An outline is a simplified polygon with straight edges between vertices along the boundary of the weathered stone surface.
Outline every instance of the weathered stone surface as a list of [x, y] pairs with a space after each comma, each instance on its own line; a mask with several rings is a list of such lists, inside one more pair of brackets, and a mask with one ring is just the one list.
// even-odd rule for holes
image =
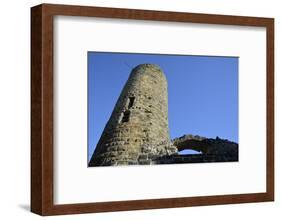
[[106, 125], [88, 166], [99, 166], [133, 164], [151, 164], [152, 160], [160, 156], [173, 154], [177, 153], [177, 148], [171, 144], [169, 135], [168, 122], [168, 104], [167, 83], [166, 78], [159, 66], [152, 64], [142, 64], [133, 69], [123, 89], [110, 118]]
[[[171, 141], [169, 136], [168, 121], [168, 105], [167, 82], [164, 74], [161, 70], [159, 66], [152, 64], [142, 64], [133, 69], [124, 87], [111, 115], [106, 125], [90, 161], [88, 166], [139, 165], [163, 164], [186, 163], [213, 162], [238, 161], [238, 144], [218, 138], [214, 139], [191, 135], [185, 135]], [[181, 155], [177, 153], [185, 149], [191, 149], [201, 152], [201, 154], [195, 155]]]
[[172, 142], [178, 149], [179, 152], [186, 149], [194, 150], [202, 153], [201, 154], [191, 155], [176, 155], [164, 158], [159, 159], [160, 163], [187, 163], [210, 162], [223, 162], [238, 161], [238, 144], [218, 137], [215, 139], [203, 137], [196, 135], [185, 135], [179, 138], [175, 138]]

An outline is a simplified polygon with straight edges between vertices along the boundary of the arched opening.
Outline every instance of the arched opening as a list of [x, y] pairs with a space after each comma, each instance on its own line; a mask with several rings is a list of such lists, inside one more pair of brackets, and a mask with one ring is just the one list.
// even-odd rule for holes
[[[200, 140], [196, 139], [187, 139], [185, 140], [176, 142], [173, 144], [177, 147], [179, 154], [196, 154], [201, 153], [199, 154], [204, 154], [208, 153], [209, 145], [204, 141], [205, 139]], [[184, 150], [188, 150], [189, 151], [184, 151]], [[181, 152], [183, 153], [180, 153]]]
[[178, 151], [179, 156], [180, 155], [195, 155], [202, 154], [202, 152], [201, 151], [197, 151], [192, 149], [184, 149], [180, 151]]

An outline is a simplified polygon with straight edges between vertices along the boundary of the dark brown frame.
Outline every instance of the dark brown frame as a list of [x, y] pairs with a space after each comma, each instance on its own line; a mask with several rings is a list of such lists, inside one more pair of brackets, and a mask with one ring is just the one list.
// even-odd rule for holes
[[[41, 215], [52, 215], [99, 212], [149, 209], [196, 206], [255, 202], [274, 201], [274, 19], [268, 18], [217, 15], [173, 12], [125, 9], [77, 6], [43, 4], [31, 8], [31, 211]], [[168, 198], [111, 202], [106, 202], [75, 204], [54, 205], [53, 200], [53, 91], [53, 17], [57, 15], [70, 16], [81, 16], [126, 19], [179, 22], [247, 26], [254, 26], [265, 27], [267, 36], [266, 42], [267, 76], [266, 82], [267, 94], [267, 112], [266, 117], [267, 125], [266, 136], [267, 134], [266, 177], [266, 193], [260, 193], [206, 196], [194, 197]]]

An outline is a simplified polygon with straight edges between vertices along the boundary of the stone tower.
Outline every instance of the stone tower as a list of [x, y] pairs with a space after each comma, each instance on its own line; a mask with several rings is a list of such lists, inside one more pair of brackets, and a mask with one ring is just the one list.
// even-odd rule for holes
[[155, 164], [161, 157], [177, 153], [177, 148], [171, 144], [170, 139], [168, 125], [168, 105], [167, 82], [164, 74], [158, 65], [150, 64], [142, 64], [135, 67], [132, 71], [119, 97], [109, 120], [106, 125], [90, 161], [88, 166], [106, 166], [115, 165], [138, 164]]

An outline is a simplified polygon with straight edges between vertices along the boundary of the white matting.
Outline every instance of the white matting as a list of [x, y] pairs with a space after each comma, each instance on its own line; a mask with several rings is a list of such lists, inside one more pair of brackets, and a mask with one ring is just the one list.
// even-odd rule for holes
[[[175, 23], [159, 22], [70, 17], [56, 17], [54, 21], [55, 28], [54, 61], [54, 94], [55, 102], [54, 117], [55, 121], [54, 128], [54, 204], [78, 203], [143, 199], [194, 196], [265, 192], [266, 188], [266, 64], [266, 35], [265, 28]], [[239, 56], [239, 162], [146, 166], [109, 167], [87, 168], [87, 51], [131, 52], [175, 54]]]

